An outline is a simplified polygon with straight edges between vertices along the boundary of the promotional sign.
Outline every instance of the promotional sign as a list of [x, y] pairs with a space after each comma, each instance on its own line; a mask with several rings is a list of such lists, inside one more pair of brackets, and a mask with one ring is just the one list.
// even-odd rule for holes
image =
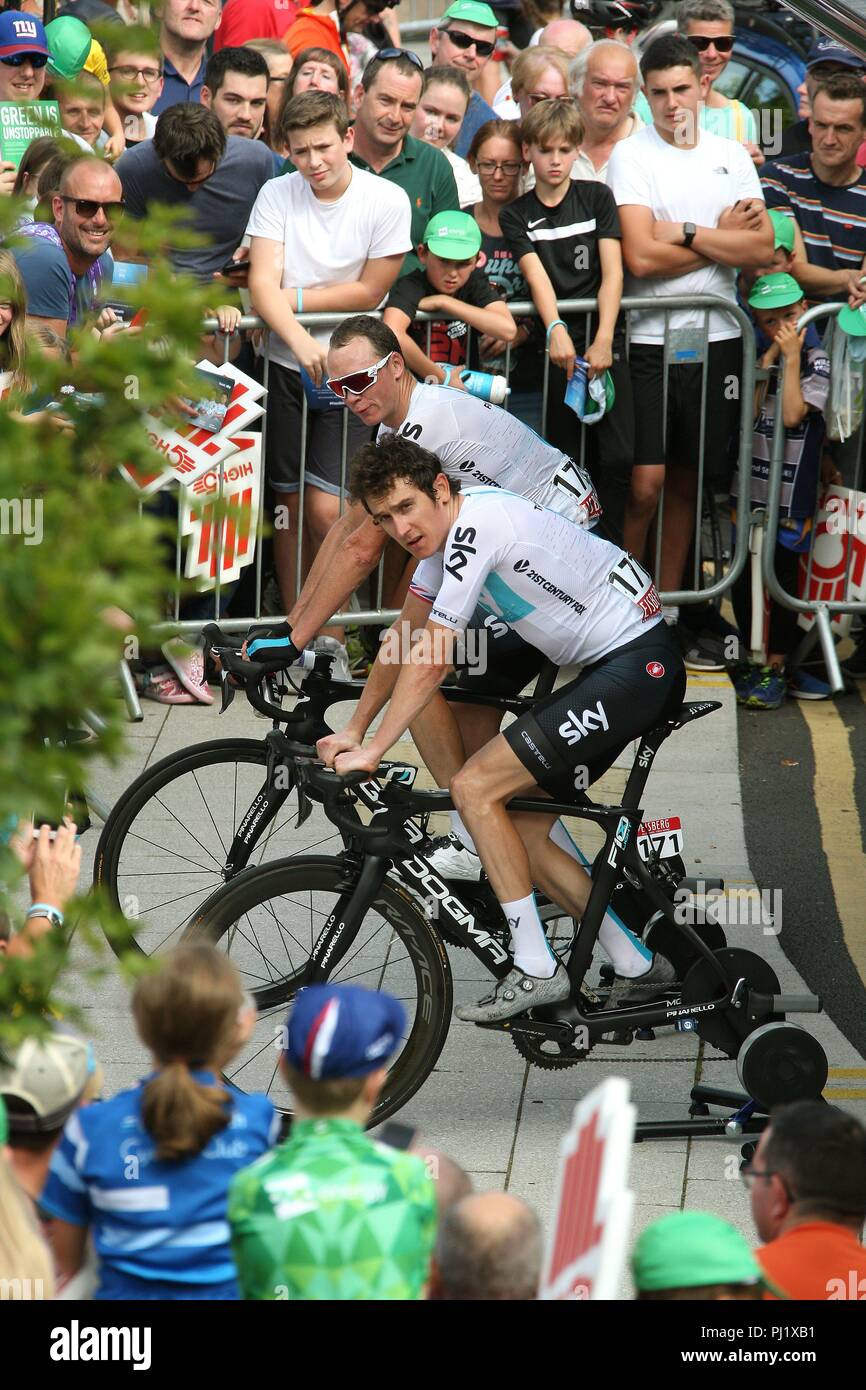
[[624, 1269], [635, 1194], [627, 1186], [637, 1109], [629, 1102], [630, 1084], [621, 1078], [610, 1078], [594, 1089], [576, 1106], [571, 1128], [561, 1143], [553, 1223], [550, 1229], [539, 1294], [540, 1300], [615, 1300]]
[[25, 152], [33, 140], [46, 136], [56, 136], [60, 130], [60, 111], [57, 101], [43, 101], [34, 103], [0, 102], [0, 158], [14, 164], [17, 171]]
[[[219, 582], [224, 585], [238, 579], [242, 569], [254, 560], [261, 485], [261, 434], [252, 433], [233, 436], [231, 442], [236, 451], [216, 468], [210, 470], [181, 491], [181, 531], [190, 537], [186, 555], [185, 576], [206, 581], [199, 586], [206, 590], [215, 586], [219, 562]], [[217, 498], [222, 472], [222, 500], [218, 507]], [[221, 523], [217, 517], [218, 509], [222, 512]]]
[[223, 460], [236, 447], [231, 439], [222, 434], [215, 435], [205, 430], [182, 425], [175, 429], [147, 413], [143, 422], [153, 446], [163, 461], [156, 460], [152, 471], [124, 464], [119, 469], [129, 483], [144, 495], [150, 495], [173, 481], [190, 485]]
[[[863, 600], [866, 596], [866, 495], [841, 486], [833, 485], [827, 488], [820, 500], [814, 529], [811, 553], [800, 558], [798, 592], [802, 599], [830, 602]], [[836, 635], [845, 636], [850, 631], [851, 614], [834, 617], [831, 625]], [[799, 615], [799, 625], [809, 630], [815, 620], [810, 614]]]

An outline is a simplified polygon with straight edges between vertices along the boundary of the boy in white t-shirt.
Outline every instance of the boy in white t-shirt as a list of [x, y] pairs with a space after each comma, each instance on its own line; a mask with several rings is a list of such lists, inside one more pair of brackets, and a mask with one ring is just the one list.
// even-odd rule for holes
[[[736, 304], [735, 268], [766, 265], [772, 256], [773, 234], [753, 162], [741, 144], [699, 129], [700, 63], [696, 48], [682, 36], [666, 35], [650, 43], [639, 64], [654, 123], [613, 147], [606, 178], [619, 207], [627, 294], [659, 298], [659, 309], [632, 313], [629, 357], [635, 401], [635, 452], [624, 534], [625, 547], [641, 560], [662, 487], [666, 484], [659, 589], [670, 592], [682, 588], [695, 522], [701, 430], [701, 400], [705, 389], [704, 478], [724, 488], [730, 477], [729, 444], [738, 426], [740, 403], [737, 389], [742, 360], [739, 322], [722, 310], [711, 310], [705, 325], [705, 310], [695, 307], [670, 312], [666, 348], [664, 301], [668, 296], [716, 295]], [[705, 332], [708, 338], [706, 367], [701, 362]], [[673, 608], [664, 615], [674, 623], [679, 613]]]
[[247, 229], [250, 245], [249, 289], [253, 309], [271, 329], [266, 456], [266, 475], [271, 488], [288, 510], [288, 525], [274, 526], [274, 555], [283, 603], [288, 611], [295, 599], [303, 398], [308, 393], [304, 521], [311, 546], [308, 564], [340, 512], [342, 430], [347, 430], [348, 456], [371, 435], [369, 428], [334, 397], [333, 405], [316, 398], [315, 388], [324, 385], [329, 327], [306, 330], [295, 315], [306, 312], [357, 312], [375, 309], [387, 296], [411, 247], [411, 206], [404, 190], [349, 163], [354, 137], [343, 101], [329, 92], [307, 91], [288, 102], [274, 137], [287, 151], [297, 171], [266, 183], [254, 204]]

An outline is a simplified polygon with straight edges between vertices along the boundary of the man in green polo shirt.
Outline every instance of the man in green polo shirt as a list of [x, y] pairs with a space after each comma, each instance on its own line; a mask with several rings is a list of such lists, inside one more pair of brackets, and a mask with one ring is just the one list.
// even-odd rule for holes
[[[421, 244], [428, 221], [439, 212], [459, 210], [457, 186], [449, 163], [440, 150], [408, 134], [421, 95], [423, 66], [418, 56], [405, 50], [385, 49], [367, 65], [355, 94], [354, 148], [349, 158], [358, 167], [379, 174], [403, 189], [408, 195], [412, 212], [411, 237], [414, 248]], [[414, 252], [405, 256], [401, 275], [417, 269], [420, 264]]]

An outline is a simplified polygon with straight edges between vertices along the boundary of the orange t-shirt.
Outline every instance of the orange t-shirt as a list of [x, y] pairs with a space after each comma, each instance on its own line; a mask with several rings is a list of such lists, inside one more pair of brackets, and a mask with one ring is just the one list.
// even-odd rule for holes
[[756, 1251], [756, 1256], [769, 1281], [777, 1288], [794, 1300], [823, 1301], [848, 1299], [866, 1301], [866, 1251], [851, 1229], [830, 1222], [814, 1221], [798, 1225]]
[[311, 47], [320, 47], [330, 51], [340, 58], [349, 73], [350, 71], [348, 59], [341, 43], [339, 31], [330, 14], [324, 15], [309, 9], [302, 9], [282, 37], [282, 41], [295, 59], [305, 49]]

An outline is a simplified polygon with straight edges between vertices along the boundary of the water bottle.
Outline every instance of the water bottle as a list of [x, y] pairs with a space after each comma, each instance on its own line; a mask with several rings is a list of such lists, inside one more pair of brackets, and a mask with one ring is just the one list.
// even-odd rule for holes
[[504, 376], [479, 371], [463, 370], [459, 375], [467, 392], [478, 398], [500, 406], [505, 402], [510, 390], [507, 380]]

